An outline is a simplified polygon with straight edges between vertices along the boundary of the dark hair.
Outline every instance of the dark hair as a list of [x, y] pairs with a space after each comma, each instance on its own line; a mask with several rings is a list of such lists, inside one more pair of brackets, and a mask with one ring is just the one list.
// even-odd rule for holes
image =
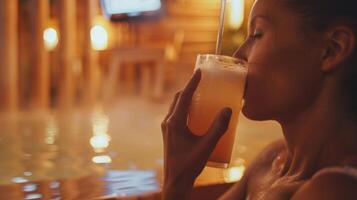
[[[342, 21], [350, 26], [354, 31], [357, 38], [357, 0], [282, 0], [285, 5], [286, 5], [301, 16], [305, 23], [304, 24], [315, 30], [319, 31], [323, 31], [335, 22]], [[354, 52], [351, 58], [352, 67], [350, 65], [347, 73], [343, 80], [343, 93], [347, 102], [347, 108], [349, 112], [352, 112], [357, 118], [357, 47], [355, 46]]]
[[337, 20], [344, 20], [352, 24], [357, 25], [357, 4], [356, 0], [283, 0], [285, 4], [297, 11], [303, 17], [307, 20], [308, 24], [317, 29], [322, 30], [326, 28], [333, 22]]

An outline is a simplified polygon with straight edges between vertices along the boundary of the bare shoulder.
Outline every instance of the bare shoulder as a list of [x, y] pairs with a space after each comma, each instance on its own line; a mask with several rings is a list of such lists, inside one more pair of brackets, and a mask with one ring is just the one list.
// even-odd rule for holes
[[357, 195], [357, 168], [341, 167], [335, 167], [323, 169], [318, 172], [297, 191], [294, 195], [292, 199], [294, 200], [307, 199], [305, 200], [314, 199], [337, 200], [341, 199], [348, 200], [352, 200], [356, 199]]
[[248, 183], [252, 177], [257, 175], [260, 172], [268, 170], [276, 157], [278, 155], [286, 149], [285, 140], [281, 139], [273, 142], [267, 146], [263, 149], [249, 166], [245, 172], [243, 178], [233, 186], [231, 187], [229, 191], [220, 198], [220, 200], [235, 200], [246, 199], [247, 191], [248, 187]]

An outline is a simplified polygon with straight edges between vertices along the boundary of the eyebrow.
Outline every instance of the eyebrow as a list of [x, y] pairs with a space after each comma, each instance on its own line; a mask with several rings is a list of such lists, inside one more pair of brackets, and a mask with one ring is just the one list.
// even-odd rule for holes
[[253, 16], [251, 21], [250, 21], [248, 25], [250, 26], [248, 27], [252, 27], [255, 26], [256, 20], [259, 19], [259, 18], [269, 22], [271, 22], [271, 21], [270, 17], [269, 17], [265, 15], [257, 15]]

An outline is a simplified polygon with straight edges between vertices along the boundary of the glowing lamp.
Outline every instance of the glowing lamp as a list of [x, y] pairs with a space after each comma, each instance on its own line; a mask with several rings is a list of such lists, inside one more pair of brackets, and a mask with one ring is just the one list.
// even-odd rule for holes
[[95, 50], [103, 50], [107, 49], [108, 45], [108, 38], [109, 38], [107, 30], [101, 25], [95, 25], [91, 28], [90, 35], [92, 48]]
[[50, 27], [46, 29], [45, 29], [43, 34], [44, 44], [46, 49], [50, 51], [56, 48], [58, 44], [59, 39], [58, 38], [58, 34], [56, 30], [54, 28]]

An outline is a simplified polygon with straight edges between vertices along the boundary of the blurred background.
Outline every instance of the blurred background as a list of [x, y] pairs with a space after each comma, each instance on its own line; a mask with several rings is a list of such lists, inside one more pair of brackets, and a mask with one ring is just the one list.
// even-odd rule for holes
[[[197, 54], [202, 53], [214, 53], [217, 35], [220, 7], [220, 0], [35, 0], [0, 0], [0, 185], [0, 199], [50, 199], [54, 196], [76, 199], [85, 199], [103, 195], [129, 196], [160, 190], [163, 164], [162, 145], [160, 125], [176, 92], [181, 89], [192, 74]], [[223, 169], [206, 168], [197, 181], [197, 185], [221, 184], [234, 182], [240, 179], [246, 166], [265, 145], [281, 136], [280, 126], [273, 122], [253, 122], [241, 116], [231, 168]], [[223, 41], [223, 54], [232, 55], [246, 37], [247, 20], [253, 0], [228, 0]], [[91, 185], [88, 187], [80, 187], [82, 183]], [[102, 177], [93, 181], [90, 177]]]

